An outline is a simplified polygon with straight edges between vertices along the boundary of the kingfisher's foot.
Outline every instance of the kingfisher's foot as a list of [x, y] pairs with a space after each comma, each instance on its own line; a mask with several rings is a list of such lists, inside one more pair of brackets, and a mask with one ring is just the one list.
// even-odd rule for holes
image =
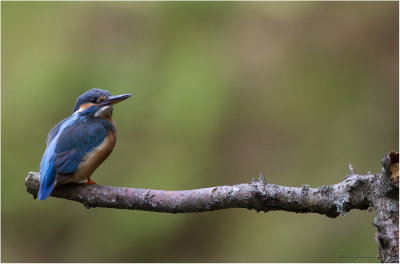
[[86, 183], [87, 185], [91, 184], [90, 185], [92, 184], [96, 184], [97, 183], [93, 181], [89, 178]]

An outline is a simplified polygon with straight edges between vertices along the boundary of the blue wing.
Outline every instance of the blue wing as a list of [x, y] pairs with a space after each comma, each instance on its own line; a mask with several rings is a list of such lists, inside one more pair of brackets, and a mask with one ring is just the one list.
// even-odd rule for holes
[[71, 118], [65, 118], [64, 120], [60, 121], [57, 125], [53, 127], [51, 131], [49, 133], [47, 137], [47, 145], [49, 145], [49, 144], [55, 137], [57, 135], [60, 128], [62, 124], [63, 124]]
[[54, 164], [56, 157], [55, 152], [57, 141], [57, 136], [59, 131], [70, 125], [77, 120], [77, 116], [73, 116], [65, 119], [60, 122], [55, 126], [53, 128], [49, 133], [47, 137], [47, 147], [45, 152], [42, 158], [40, 166], [40, 185], [38, 193], [38, 200], [45, 200], [50, 194], [55, 185], [55, 181], [56, 173]]
[[93, 121], [87, 120], [88, 121], [66, 128], [59, 137], [55, 151], [55, 158], [54, 165], [57, 174], [68, 175], [72, 174], [76, 171], [84, 156], [102, 143], [108, 134], [108, 129], [104, 122], [99, 122], [100, 120]]
[[38, 193], [38, 200], [45, 200], [50, 194], [55, 184], [56, 171], [54, 166], [55, 156], [54, 149], [55, 151], [56, 141], [53, 136], [53, 138], [47, 141], [47, 147], [42, 159], [40, 166], [40, 185]]
[[111, 124], [106, 120], [99, 119], [95, 120], [91, 119], [81, 118], [74, 116], [73, 117], [65, 119], [56, 125], [51, 131], [48, 136], [47, 147], [42, 159], [40, 167], [40, 185], [38, 195], [38, 200], [45, 200], [50, 194], [56, 183], [56, 175], [63, 175], [67, 177], [73, 174], [77, 169], [83, 157], [94, 148], [101, 144], [108, 134], [108, 129], [114, 129]]

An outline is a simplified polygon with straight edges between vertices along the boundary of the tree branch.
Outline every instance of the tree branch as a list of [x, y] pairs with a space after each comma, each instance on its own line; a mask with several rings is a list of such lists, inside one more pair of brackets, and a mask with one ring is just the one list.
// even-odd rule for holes
[[[251, 183], [180, 191], [170, 191], [116, 187], [97, 185], [87, 185], [69, 184], [60, 186], [54, 189], [51, 196], [72, 200], [82, 203], [86, 208], [99, 207], [140, 210], [173, 213], [181, 213], [210, 211], [231, 208], [244, 208], [267, 212], [273, 210], [281, 210], [300, 213], [317, 213], [332, 217], [336, 217], [341, 214], [343, 215], [352, 209], [368, 209], [369, 203], [367, 186], [373, 181], [376, 175], [358, 175], [354, 174], [347, 177], [343, 182], [330, 186], [324, 186], [319, 188], [299, 187], [289, 187], [266, 183], [263, 176], [257, 181]], [[31, 171], [25, 181], [28, 192], [36, 196], [39, 186], [39, 174]]]
[[[365, 210], [372, 205], [376, 215], [374, 225], [378, 231], [376, 237], [379, 244], [379, 256], [383, 262], [398, 262], [399, 258], [398, 249], [398, 211], [399, 207], [398, 200], [398, 173], [397, 177], [397, 187], [392, 175], [392, 165], [396, 160], [396, 155], [392, 152], [387, 155], [383, 162], [384, 167], [379, 174], [359, 175], [355, 173], [353, 166], [349, 164], [350, 173], [343, 181], [333, 185], [316, 188], [310, 188], [306, 185], [299, 187], [288, 187], [267, 183], [261, 174], [258, 181], [254, 180], [250, 183], [179, 191], [171, 191], [117, 187], [98, 185], [88, 185], [70, 184], [62, 185], [54, 189], [50, 196], [81, 202], [86, 208], [99, 207], [138, 210], [173, 213], [182, 213], [211, 211], [230, 208], [244, 208], [267, 212], [276, 210], [280, 210], [299, 213], [318, 213], [332, 218], [345, 214], [353, 209]], [[36, 198], [39, 187], [39, 174], [35, 172], [30, 172], [25, 180], [26, 190]], [[397, 169], [398, 167], [398, 152], [397, 154]]]
[[383, 167], [378, 181], [375, 181], [371, 187], [372, 192], [371, 195], [371, 205], [373, 206], [375, 213], [375, 219], [373, 225], [377, 228], [376, 239], [379, 244], [378, 252], [379, 250], [378, 258], [380, 258], [382, 262], [386, 262], [399, 263], [399, 173], [398, 169], [399, 157], [399, 153], [389, 152], [382, 161]]

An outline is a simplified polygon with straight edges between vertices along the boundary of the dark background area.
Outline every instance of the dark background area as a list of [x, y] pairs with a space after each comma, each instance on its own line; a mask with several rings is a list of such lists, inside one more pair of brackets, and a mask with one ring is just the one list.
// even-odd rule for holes
[[25, 191], [24, 180], [29, 171], [37, 171], [45, 146], [46, 135], [56, 123], [71, 114], [76, 98], [92, 87], [110, 90], [111, 94], [134, 93], [133, 97], [114, 107], [114, 119], [118, 127], [118, 138], [113, 154], [95, 171], [92, 180], [104, 185], [176, 190], [249, 182], [262, 172], [269, 183], [293, 186], [308, 184], [312, 187], [334, 184], [344, 179], [351, 161], [357, 173], [378, 172], [381, 167], [380, 161], [387, 151], [398, 150], [398, 2], [107, 2], [2, 2], [2, 145], [1, 234], [2, 262], [316, 262], [376, 262], [378, 244], [374, 240], [373, 212], [353, 210], [344, 217], [333, 219], [318, 215], [281, 212], [258, 213], [241, 209], [176, 215], [107, 209], [85, 209], [81, 204], [52, 197], [43, 202], [35, 200]]

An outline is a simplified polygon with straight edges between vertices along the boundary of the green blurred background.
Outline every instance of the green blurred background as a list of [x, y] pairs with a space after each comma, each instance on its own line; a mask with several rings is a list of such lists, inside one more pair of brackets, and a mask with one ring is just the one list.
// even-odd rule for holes
[[108, 89], [112, 94], [133, 93], [134, 97], [114, 107], [114, 119], [119, 129], [117, 144], [111, 156], [97, 170], [92, 177], [98, 184], [172, 190], [197, 188], [248, 182], [262, 172], [270, 183], [293, 186], [308, 184], [312, 187], [337, 183], [348, 173], [348, 162], [352, 163], [358, 173], [379, 172], [381, 159], [387, 151], [398, 150], [398, 2], [76, 2], [2, 2], [2, 189], [2, 246], [1, 261], [6, 262], [331, 262], [378, 262], [372, 212], [353, 210], [344, 217], [332, 219], [320, 215], [279, 212], [260, 213], [239, 209], [177, 215], [95, 208], [88, 210], [78, 203], [52, 198], [42, 202], [33, 199], [25, 190], [24, 180], [29, 171], [37, 171], [45, 145], [46, 135], [56, 123], [71, 114], [76, 98], [90, 88]]

